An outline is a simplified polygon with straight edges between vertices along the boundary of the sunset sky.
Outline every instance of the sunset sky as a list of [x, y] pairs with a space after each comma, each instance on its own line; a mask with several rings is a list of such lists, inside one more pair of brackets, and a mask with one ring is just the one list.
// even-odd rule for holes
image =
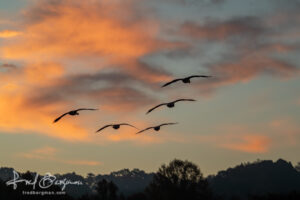
[[[197, 163], [205, 176], [247, 161], [283, 158], [295, 164], [300, 160], [300, 65], [300, 1], [294, 0], [129, 0], [0, 0], [0, 166], [13, 167], [20, 171], [32, 170], [41, 173], [57, 173], [74, 172], [85, 175], [89, 172], [98, 173], [107, 173], [125, 168], [138, 168], [150, 172], [156, 171], [160, 165], [176, 158], [189, 160]], [[107, 124], [128, 122], [141, 129], [166, 122], [179, 122], [178, 125], [163, 127], [160, 132], [149, 131], [139, 135], [130, 127], [122, 127], [118, 131], [110, 128], [96, 135], [96, 130]], [[190, 85], [178, 83], [160, 89], [162, 84], [174, 78], [188, 76], [193, 74], [213, 75], [211, 79], [193, 79]], [[161, 108], [145, 116], [147, 110], [159, 103], [171, 101], [178, 98], [195, 98], [198, 102], [181, 102], [174, 109]], [[98, 108], [98, 111], [82, 111], [79, 116], [66, 116], [53, 125], [53, 120], [64, 112], [81, 107]]]

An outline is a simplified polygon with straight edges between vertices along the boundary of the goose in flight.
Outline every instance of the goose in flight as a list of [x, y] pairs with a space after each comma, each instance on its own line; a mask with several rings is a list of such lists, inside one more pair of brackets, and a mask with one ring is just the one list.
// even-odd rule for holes
[[121, 125], [122, 126], [130, 126], [137, 129], [135, 126], [125, 123], [120, 123], [122, 124], [112, 124], [104, 126], [96, 131], [96, 133], [101, 131], [106, 128], [111, 127], [113, 127], [115, 129], [119, 129]]
[[148, 130], [153, 129], [156, 131], [159, 131], [160, 130], [162, 126], [171, 125], [179, 124], [177, 122], [175, 123], [164, 123], [160, 125], [152, 127], [149, 127], [136, 133], [137, 134], [139, 134]]
[[213, 76], [203, 75], [193, 75], [188, 77], [175, 79], [169, 82], [165, 83], [162, 87], [165, 87], [178, 81], [182, 81], [184, 83], [191, 83], [191, 80], [189, 79], [196, 78], [209, 78]]
[[77, 115], [79, 115], [78, 111], [86, 110], [90, 110], [95, 111], [93, 110], [97, 110], [99, 109], [85, 108], [81, 108], [79, 109], [70, 111], [66, 113], [65, 113], [59, 117], [55, 119], [53, 123], [55, 123], [60, 120], [60, 119], [66, 115], [68, 115], [68, 114], [72, 116]]
[[171, 108], [175, 107], [175, 103], [182, 101], [197, 101], [193, 99], [180, 99], [167, 103], [163, 103], [158, 105], [154, 107], [147, 111], [149, 112], [145, 113], [147, 114], [151, 112], [157, 108], [163, 106], [168, 106], [166, 107]]

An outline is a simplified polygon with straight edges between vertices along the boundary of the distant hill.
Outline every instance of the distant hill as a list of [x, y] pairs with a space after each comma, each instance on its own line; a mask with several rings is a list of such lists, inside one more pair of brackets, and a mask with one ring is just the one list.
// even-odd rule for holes
[[[280, 159], [278, 161], [274, 162], [270, 160], [257, 161], [252, 163], [245, 163], [237, 166], [217, 173], [217, 175], [207, 177], [211, 188], [216, 196], [220, 196], [230, 200], [233, 197], [238, 197], [243, 198], [249, 195], [262, 195], [270, 193], [285, 194], [294, 191], [300, 192], [300, 172], [295, 169], [292, 164], [284, 160]], [[73, 197], [79, 197], [85, 194], [91, 194], [95, 192], [96, 185], [100, 180], [105, 179], [109, 181], [113, 181], [119, 189], [119, 192], [127, 196], [136, 193], [142, 192], [152, 180], [154, 173], [146, 173], [142, 170], [136, 169], [131, 170], [127, 169], [122, 170], [105, 175], [95, 175], [91, 173], [86, 177], [83, 177], [73, 172], [61, 175], [59, 174], [55, 174], [58, 179], [65, 179], [76, 181], [81, 181], [85, 184], [79, 187], [73, 186], [69, 186], [66, 188], [66, 192]], [[13, 168], [0, 168], [0, 178], [4, 181], [12, 179], [12, 174]]]
[[[83, 195], [93, 193], [97, 184], [100, 180], [105, 179], [109, 181], [113, 181], [118, 187], [120, 193], [124, 194], [125, 196], [142, 191], [146, 188], [151, 181], [154, 174], [152, 173], [145, 173], [144, 171], [137, 169], [130, 170], [128, 169], [124, 169], [119, 171], [111, 173], [107, 175], [95, 175], [91, 173], [86, 177], [79, 175], [74, 172], [60, 175], [61, 174], [55, 174], [57, 179], [61, 180], [65, 178], [72, 181], [80, 181], [84, 183], [84, 185], [79, 187], [70, 185], [66, 187], [66, 192], [71, 196], [75, 197], [79, 197]], [[0, 170], [0, 179], [4, 181], [11, 180], [13, 177], [13, 168], [2, 167]]]
[[1, 168], [0, 169], [0, 179], [4, 181], [11, 180], [13, 177], [13, 170], [15, 169], [11, 168], [3, 167]]
[[286, 194], [292, 191], [300, 191], [300, 173], [293, 167], [291, 163], [281, 159], [276, 162], [269, 160], [259, 161], [252, 163], [242, 164], [233, 168], [230, 168], [224, 171], [220, 171], [216, 176], [209, 176], [208, 178], [209, 182], [214, 194], [220, 196], [230, 198], [234, 196], [243, 198], [249, 195], [262, 195], [270, 193]]
[[80, 181], [84, 184], [83, 186], [79, 186], [69, 185], [65, 188], [66, 193], [73, 197], [80, 197], [86, 194], [88, 194], [92, 193], [92, 190], [86, 179], [80, 175], [77, 175], [74, 171], [73, 173], [69, 173], [65, 174], [62, 175], [58, 174], [55, 175], [58, 180], [62, 180], [64, 179], [74, 181]]
[[123, 194], [127, 196], [127, 195], [139, 192], [144, 190], [149, 184], [152, 180], [154, 173], [146, 173], [143, 171], [138, 169], [134, 169], [131, 171], [128, 169], [125, 169], [115, 172], [110, 173], [112, 174], [106, 175], [99, 175], [95, 177], [95, 181], [94, 182], [96, 183], [100, 180], [105, 179], [111, 181], [112, 181], [117, 185], [119, 189]]

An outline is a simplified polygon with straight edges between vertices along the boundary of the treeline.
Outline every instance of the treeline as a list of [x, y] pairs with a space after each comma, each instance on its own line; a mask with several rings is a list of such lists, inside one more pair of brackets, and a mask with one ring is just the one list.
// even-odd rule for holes
[[[149, 185], [143, 190], [139, 192], [125, 196], [119, 189], [116, 184], [112, 181], [104, 179], [98, 181], [94, 187], [94, 192], [85, 195], [78, 198], [71, 197], [67, 194], [63, 195], [25, 195], [21, 192], [32, 190], [32, 187], [25, 184], [18, 184], [17, 190], [13, 190], [11, 186], [7, 186], [2, 180], [0, 183], [0, 200], [12, 199], [25, 200], [34, 199], [45, 200], [49, 199], [82, 200], [186, 200], [237, 200], [241, 199], [254, 200], [300, 200], [300, 173], [291, 164], [281, 159], [274, 163], [271, 161], [258, 161], [254, 163], [248, 163], [242, 164], [234, 168], [230, 168], [225, 171], [221, 171], [215, 176], [204, 177], [198, 166], [191, 162], [174, 159], [167, 165], [162, 165], [154, 175]], [[62, 190], [55, 185], [50, 188], [44, 189], [38, 187], [34, 191], [49, 191], [58, 192]], [[21, 175], [22, 179], [33, 180], [33, 174], [29, 172]]]

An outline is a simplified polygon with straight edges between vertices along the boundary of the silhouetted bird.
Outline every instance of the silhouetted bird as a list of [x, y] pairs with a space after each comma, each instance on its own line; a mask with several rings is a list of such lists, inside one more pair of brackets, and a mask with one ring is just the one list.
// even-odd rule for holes
[[148, 130], [153, 129], [156, 131], [159, 131], [160, 130], [162, 126], [171, 125], [179, 124], [177, 122], [175, 123], [166, 123], [156, 126], [147, 128], [136, 133], [137, 134], [144, 132]]
[[74, 116], [75, 115], [79, 115], [78, 111], [87, 110], [99, 110], [97, 109], [85, 108], [81, 108], [79, 109], [70, 111], [66, 113], [65, 113], [56, 119], [55, 119], [53, 123], [55, 123], [60, 120], [60, 119], [66, 115], [69, 115], [67, 114]]
[[179, 99], [168, 103], [163, 103], [158, 105], [154, 107], [147, 111], [149, 112], [145, 113], [147, 114], [151, 112], [157, 108], [161, 106], [168, 106], [166, 107], [171, 108], [175, 107], [175, 103], [179, 102], [180, 101], [197, 101], [193, 99]]
[[96, 131], [96, 133], [102, 131], [102, 130], [111, 126], [115, 129], [119, 129], [121, 125], [122, 126], [125, 125], [126, 126], [130, 126], [137, 129], [135, 126], [125, 123], [120, 123], [122, 124], [113, 124], [107, 125], [103, 127]]
[[192, 81], [189, 79], [196, 78], [209, 78], [213, 76], [201, 75], [193, 75], [185, 78], [183, 78], [175, 79], [163, 85], [162, 87], [166, 87], [167, 86], [178, 81], [182, 81], [184, 83], [189, 83]]

